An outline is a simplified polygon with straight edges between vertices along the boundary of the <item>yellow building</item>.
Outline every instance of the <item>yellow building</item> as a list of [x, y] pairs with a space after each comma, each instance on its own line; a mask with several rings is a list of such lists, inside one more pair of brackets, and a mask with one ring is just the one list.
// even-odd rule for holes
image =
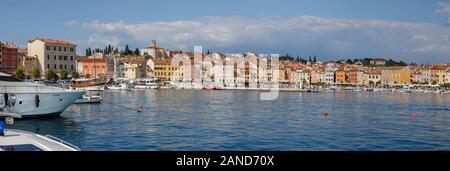
[[382, 68], [381, 73], [381, 81], [382, 85], [394, 86], [405, 85], [409, 85], [411, 81], [410, 72], [411, 74], [410, 68], [406, 66], [404, 67], [388, 67]]
[[432, 67], [431, 68], [431, 79], [432, 83], [440, 84], [441, 85], [445, 83], [446, 81], [446, 70], [449, 68], [445, 66], [434, 66]]
[[181, 62], [180, 65], [176, 66], [171, 65], [171, 61], [170, 58], [152, 58], [154, 62], [154, 76], [158, 78], [160, 80], [167, 80], [167, 81], [171, 80], [171, 77], [175, 75], [176, 77], [177, 75], [180, 80], [184, 75], [183, 66]]

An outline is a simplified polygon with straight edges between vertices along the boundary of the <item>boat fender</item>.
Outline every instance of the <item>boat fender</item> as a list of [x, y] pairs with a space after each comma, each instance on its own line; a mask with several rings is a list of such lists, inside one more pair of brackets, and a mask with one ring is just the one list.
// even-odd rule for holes
[[35, 98], [35, 105], [37, 109], [39, 106], [40, 101], [39, 96], [40, 95], [36, 95]]
[[4, 93], [4, 98], [5, 106], [8, 105], [8, 94], [6, 93]]

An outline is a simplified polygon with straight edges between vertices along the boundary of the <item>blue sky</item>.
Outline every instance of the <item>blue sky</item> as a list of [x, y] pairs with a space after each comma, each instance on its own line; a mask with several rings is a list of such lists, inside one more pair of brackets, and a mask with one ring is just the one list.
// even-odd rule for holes
[[82, 56], [86, 47], [102, 47], [109, 43], [122, 47], [125, 43], [133, 47], [145, 47], [152, 39], [156, 39], [161, 46], [173, 49], [192, 50], [194, 45], [201, 45], [206, 49], [228, 52], [253, 51], [264, 53], [288, 53], [304, 56], [316, 55], [326, 59], [333, 59], [378, 56], [422, 63], [450, 62], [450, 1], [446, 0], [326, 0], [210, 0], [166, 0], [162, 1], [86, 0], [71, 1], [67, 0], [2, 0], [2, 13], [8, 16], [2, 18], [0, 36], [0, 40], [11, 42], [20, 46], [25, 46], [27, 40], [38, 37], [69, 40], [78, 43], [78, 51]]

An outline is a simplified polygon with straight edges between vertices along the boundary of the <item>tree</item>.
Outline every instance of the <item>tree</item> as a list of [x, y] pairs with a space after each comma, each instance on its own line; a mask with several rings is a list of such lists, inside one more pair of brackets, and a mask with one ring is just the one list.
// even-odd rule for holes
[[46, 71], [44, 76], [46, 80], [51, 80], [55, 78], [55, 74], [54, 71], [49, 69], [49, 70]]
[[17, 68], [15, 74], [17, 78], [22, 79], [26, 78], [25, 77], [25, 75], [23, 71], [24, 70], [18, 69]]
[[39, 69], [38, 68], [34, 68], [32, 71], [32, 77], [36, 79], [41, 78], [41, 74]]
[[79, 73], [75, 71], [73, 71], [71, 75], [72, 75], [72, 78], [77, 79], [79, 78]]
[[311, 56], [309, 56], [309, 62], [312, 62]]
[[134, 52], [134, 55], [140, 55], [140, 52], [138, 48], [136, 48]]
[[349, 64], [353, 64], [353, 61], [351, 59], [347, 59], [346, 63]]
[[65, 70], [60, 70], [60, 79], [63, 80], [67, 79], [68, 77], [68, 72]]
[[435, 79], [433, 82], [432, 80], [432, 85], [436, 85], [437, 83], [437, 81]]
[[314, 54], [314, 57], [313, 62], [317, 62], [316, 56]]
[[126, 44], [124, 52], [124, 55], [128, 55], [132, 54], [132, 52], [129, 48], [128, 44]]

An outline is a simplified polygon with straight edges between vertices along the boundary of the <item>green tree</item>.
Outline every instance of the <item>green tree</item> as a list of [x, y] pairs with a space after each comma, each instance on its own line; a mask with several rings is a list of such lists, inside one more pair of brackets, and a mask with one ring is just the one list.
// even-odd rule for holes
[[124, 55], [128, 55], [132, 54], [132, 52], [129, 48], [128, 44], [126, 44], [124, 52]]
[[20, 79], [24, 79], [25, 78], [25, 74], [24, 74], [23, 70], [20, 69], [16, 69], [15, 73], [16, 77]]
[[435, 79], [433, 82], [432, 80], [432, 85], [436, 85], [437, 83], [437, 81]]
[[60, 70], [60, 74], [59, 72], [60, 76], [60, 79], [63, 80], [67, 79], [68, 77], [68, 72], [65, 70]]
[[71, 73], [72, 77], [72, 78], [77, 79], [79, 78], [79, 73], [75, 71], [74, 71]]
[[55, 78], [55, 74], [54, 71], [49, 69], [49, 70], [46, 71], [44, 76], [46, 80], [53, 80]]
[[140, 55], [140, 52], [138, 48], [136, 48], [134, 52], [134, 55]]
[[38, 68], [34, 68], [32, 71], [32, 77], [36, 79], [41, 78], [41, 74], [39, 69]]

